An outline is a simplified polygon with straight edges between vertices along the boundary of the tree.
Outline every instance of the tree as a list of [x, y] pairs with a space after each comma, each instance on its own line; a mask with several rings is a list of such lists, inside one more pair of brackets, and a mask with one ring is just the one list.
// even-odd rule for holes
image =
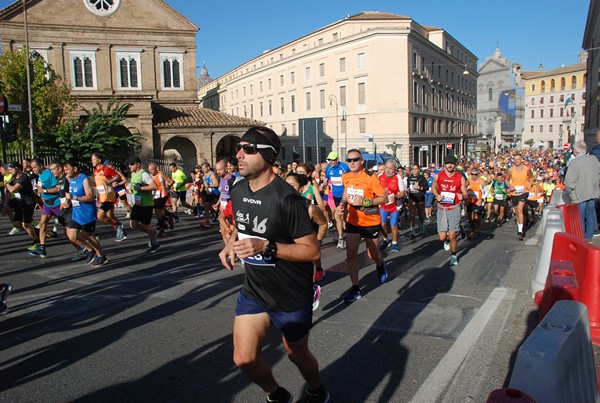
[[132, 104], [131, 103], [119, 104], [113, 97], [105, 108], [99, 102], [91, 111], [84, 109], [87, 116], [77, 121], [70, 120], [65, 122], [58, 128], [55, 139], [57, 150], [60, 150], [60, 155], [67, 159], [73, 159], [77, 161], [87, 163], [92, 153], [96, 152], [115, 161], [121, 161], [132, 154], [143, 138], [139, 135], [133, 135], [124, 127], [123, 123]]
[[531, 148], [533, 146], [534, 142], [534, 140], [533, 139], [529, 139], [525, 141], [524, 140], [524, 144], [525, 144]]
[[[33, 52], [29, 59], [30, 67], [33, 128], [36, 151], [53, 146], [53, 140], [55, 132], [66, 117], [76, 108], [76, 104], [71, 96], [69, 87], [55, 72], [37, 52]], [[26, 51], [24, 47], [20, 52], [6, 52], [0, 56], [0, 94], [6, 96], [10, 104], [20, 104], [23, 112], [10, 113], [11, 120], [16, 126], [17, 141], [11, 144], [17, 149], [29, 149], [29, 117], [27, 86]]]

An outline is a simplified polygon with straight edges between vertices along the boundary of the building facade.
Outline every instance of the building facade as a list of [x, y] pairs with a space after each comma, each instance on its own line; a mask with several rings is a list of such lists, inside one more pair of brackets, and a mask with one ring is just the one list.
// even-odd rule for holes
[[586, 97], [585, 101], [586, 103], [585, 128], [584, 130], [586, 143], [589, 149], [596, 144], [595, 136], [597, 131], [600, 130], [600, 1], [596, 0], [591, 0], [584, 35], [582, 47], [588, 51], [587, 67]]
[[336, 22], [248, 61], [199, 89], [198, 95], [204, 107], [262, 121], [282, 135], [283, 151], [280, 159], [287, 161], [298, 155], [306, 162], [323, 161], [329, 151], [334, 150], [343, 155], [351, 148], [395, 154], [403, 164], [415, 162], [421, 164], [440, 163], [448, 150], [458, 154], [466, 154], [468, 144], [475, 142], [477, 57], [441, 28], [421, 26], [411, 18], [383, 12], [365, 12]]
[[[71, 87], [71, 94], [82, 107], [90, 109], [98, 103], [106, 104], [110, 98], [134, 104], [124, 125], [129, 132], [141, 135], [144, 140], [138, 152], [147, 157], [160, 157], [168, 151], [191, 164], [195, 161], [214, 161], [218, 155], [231, 155], [236, 147], [227, 136], [237, 136], [255, 121], [225, 115], [199, 109], [197, 95], [195, 34], [199, 31], [195, 25], [162, 0], [114, 0], [109, 2], [96, 0], [26, 0], [24, 14], [22, 2], [18, 1], [0, 11], [0, 37], [3, 52], [19, 50], [25, 46], [25, 18], [27, 18], [30, 51], [39, 53]], [[222, 139], [220, 152], [217, 146]]]
[[499, 149], [505, 147], [521, 147], [521, 143], [524, 123], [525, 90], [518, 85], [521, 66], [512, 62], [501, 55], [500, 49], [496, 49], [494, 55], [487, 57], [485, 62], [480, 66], [479, 71], [477, 95], [477, 135], [488, 150]]
[[586, 116], [586, 55], [584, 51], [581, 56], [578, 64], [559, 68], [545, 72], [540, 65], [540, 71], [523, 71], [521, 75], [523, 85], [525, 89], [525, 112], [523, 142], [534, 147], [553, 148], [561, 148], [566, 143], [572, 143], [579, 140], [583, 140]]

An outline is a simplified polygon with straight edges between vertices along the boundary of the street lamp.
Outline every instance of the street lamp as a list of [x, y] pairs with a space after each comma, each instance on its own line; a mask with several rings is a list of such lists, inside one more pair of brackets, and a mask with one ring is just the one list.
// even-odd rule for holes
[[334, 103], [335, 103], [336, 111], [336, 144], [338, 155], [340, 150], [339, 143], [339, 108], [336, 96], [335, 95], [331, 95], [330, 94], [329, 99], [330, 106]]

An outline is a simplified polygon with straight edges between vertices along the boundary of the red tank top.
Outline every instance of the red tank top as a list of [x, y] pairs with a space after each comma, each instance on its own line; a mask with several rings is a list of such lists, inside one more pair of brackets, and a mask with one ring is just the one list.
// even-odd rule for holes
[[438, 203], [443, 206], [448, 207], [456, 205], [460, 203], [458, 196], [461, 192], [461, 188], [462, 180], [463, 176], [459, 173], [455, 171], [453, 175], [449, 176], [445, 170], [438, 172], [437, 180], [438, 194], [443, 195], [443, 200]]

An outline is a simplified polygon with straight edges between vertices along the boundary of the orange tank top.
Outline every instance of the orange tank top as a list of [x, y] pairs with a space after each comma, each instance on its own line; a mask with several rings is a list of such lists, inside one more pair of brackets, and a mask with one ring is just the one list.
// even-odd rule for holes
[[524, 193], [529, 191], [531, 186], [529, 175], [529, 168], [523, 165], [523, 169], [519, 172], [514, 166], [511, 173], [511, 178], [510, 185], [515, 188], [510, 194], [514, 196], [518, 196]]

